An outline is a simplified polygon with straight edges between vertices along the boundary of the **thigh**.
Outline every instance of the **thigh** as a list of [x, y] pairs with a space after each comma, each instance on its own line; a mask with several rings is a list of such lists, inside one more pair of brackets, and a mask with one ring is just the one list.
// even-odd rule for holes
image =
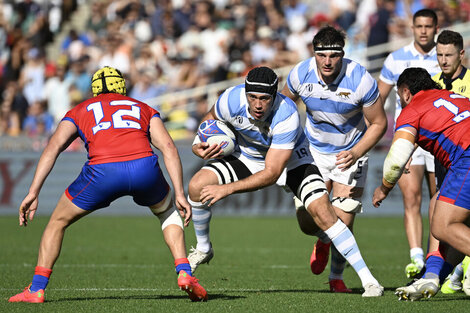
[[311, 149], [315, 162], [324, 178], [325, 182], [330, 181], [334, 183], [339, 183], [347, 186], [359, 188], [364, 188], [367, 176], [368, 168], [368, 154], [358, 159], [355, 164], [343, 171], [336, 166], [336, 154], [322, 154], [317, 152], [313, 149]]
[[443, 183], [440, 190], [437, 200], [453, 205], [454, 205], [470, 210], [470, 164], [464, 164], [461, 166], [457, 163], [450, 168], [446, 175]]
[[129, 183], [127, 171], [121, 167], [120, 161], [115, 163], [101, 164], [90, 165], [86, 164], [77, 178], [65, 191], [66, 196], [78, 207], [85, 210], [95, 210], [109, 206], [112, 201], [128, 193]]
[[228, 156], [221, 159], [215, 159], [211, 160], [203, 166], [202, 170], [206, 171], [210, 171], [214, 173], [217, 178], [219, 184], [226, 184], [234, 182], [245, 178], [257, 172], [261, 171], [264, 167], [264, 162], [261, 162], [249, 159], [238, 153]]
[[162, 201], [168, 195], [170, 188], [164, 176], [158, 163], [158, 158], [155, 156], [148, 157], [126, 162], [126, 165], [128, 172], [130, 184], [129, 193], [137, 204], [143, 206], [152, 206]]
[[82, 209], [77, 206], [67, 197], [64, 192], [59, 200], [57, 205], [52, 214], [50, 218], [50, 222], [59, 222], [63, 223], [67, 226], [71, 224], [79, 219], [84, 216], [92, 212]]
[[424, 165], [411, 165], [409, 168], [409, 172], [402, 174], [398, 182], [399, 186], [401, 190], [404, 195], [421, 195], [422, 187], [422, 182], [424, 175], [425, 168]]
[[433, 233], [437, 228], [445, 232], [445, 228], [454, 223], [463, 223], [467, 225], [469, 221], [470, 215], [470, 209], [466, 208], [444, 201], [437, 199], [433, 215], [432, 221]]
[[335, 197], [342, 197], [349, 198], [358, 199], [362, 198], [364, 188], [355, 186], [346, 185], [341, 183], [336, 182], [332, 182], [332, 196]]

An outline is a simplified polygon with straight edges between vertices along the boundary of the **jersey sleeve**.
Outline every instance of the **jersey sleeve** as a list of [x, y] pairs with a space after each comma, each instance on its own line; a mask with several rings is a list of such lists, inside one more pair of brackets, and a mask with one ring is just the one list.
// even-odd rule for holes
[[366, 71], [363, 76], [357, 90], [362, 97], [359, 102], [362, 103], [363, 107], [367, 107], [372, 105], [375, 103], [379, 96], [379, 92], [377, 83], [375, 79], [371, 76], [369, 72]]
[[76, 107], [68, 111], [62, 119], [61, 121], [69, 121], [73, 123], [77, 126], [78, 126], [77, 114], [77, 110], [78, 106], [76, 106]]
[[289, 73], [287, 79], [287, 85], [291, 93], [295, 96], [299, 96], [298, 90], [299, 90], [301, 83], [301, 77], [305, 67], [305, 61], [297, 64]]
[[275, 125], [272, 131], [273, 133], [272, 142], [270, 146], [271, 148], [280, 149], [293, 149], [296, 143], [299, 136], [299, 132], [301, 132], [300, 121], [300, 117], [297, 110], [292, 110], [284, 119]]
[[420, 114], [418, 112], [408, 105], [408, 106], [403, 109], [397, 119], [396, 124], [395, 131], [399, 130], [400, 128], [407, 127], [414, 127], [415, 129], [419, 129]]
[[[219, 97], [217, 101], [214, 106], [216, 118], [220, 120], [225, 122], [229, 122], [234, 114], [244, 102], [246, 102], [245, 92], [244, 91], [243, 85], [239, 85], [234, 87], [229, 88], [222, 93]], [[243, 96], [245, 99], [242, 99]]]
[[389, 54], [386, 59], [383, 66], [380, 74], [379, 79], [386, 83], [390, 85], [395, 85], [394, 75], [392, 70], [394, 65], [394, 58], [392, 54]]

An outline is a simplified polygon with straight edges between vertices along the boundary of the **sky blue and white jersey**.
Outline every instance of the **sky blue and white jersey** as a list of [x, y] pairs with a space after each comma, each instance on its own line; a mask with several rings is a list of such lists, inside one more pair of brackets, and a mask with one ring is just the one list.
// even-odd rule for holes
[[[395, 92], [397, 91], [396, 84], [401, 73], [406, 69], [410, 67], [420, 67], [425, 69], [430, 73], [431, 77], [440, 72], [441, 71], [437, 59], [436, 46], [428, 53], [424, 55], [417, 51], [412, 41], [410, 44], [389, 54], [384, 63], [379, 79], [388, 84], [395, 86]], [[396, 94], [396, 102], [395, 121], [401, 111], [401, 106], [399, 97]]]
[[351, 149], [362, 137], [367, 128], [365, 122], [362, 109], [375, 103], [379, 96], [378, 88], [376, 82], [363, 66], [349, 59], [343, 58], [341, 72], [332, 84], [326, 85], [319, 76], [315, 59], [314, 56], [297, 64], [288, 75], [287, 84], [291, 92], [301, 98], [307, 107], [307, 122], [305, 126], [305, 131], [312, 147], [322, 153], [337, 153], [341, 151]]
[[305, 138], [300, 121], [300, 117], [295, 103], [290, 99], [282, 94], [278, 93], [272, 106], [271, 113], [266, 115], [262, 120], [257, 120], [252, 117], [248, 111], [249, 105], [246, 97], [244, 84], [227, 89], [218, 99], [215, 105], [215, 111], [217, 119], [229, 123], [236, 129], [237, 141], [242, 154], [251, 159], [264, 160], [267, 152], [270, 147], [277, 149], [293, 149], [299, 145]]

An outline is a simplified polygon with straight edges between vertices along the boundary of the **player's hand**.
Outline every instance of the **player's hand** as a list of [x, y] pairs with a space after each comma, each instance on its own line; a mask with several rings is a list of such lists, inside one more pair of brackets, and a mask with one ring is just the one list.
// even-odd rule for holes
[[28, 221], [28, 219], [32, 221], [38, 207], [38, 196], [30, 193], [28, 193], [28, 194], [24, 199], [21, 204], [19, 210], [19, 225], [21, 226], [25, 226], [26, 228]]
[[206, 160], [209, 159], [220, 157], [222, 156], [223, 151], [220, 145], [215, 144], [211, 145], [209, 143], [205, 142], [201, 142], [192, 146], [192, 150], [194, 154], [201, 158]]
[[231, 189], [226, 185], [207, 185], [202, 188], [200, 195], [200, 202], [203, 203], [208, 203], [208, 206], [212, 206], [214, 204], [218, 201], [226, 197], [232, 193]]
[[180, 216], [184, 218], [184, 225], [186, 228], [189, 224], [192, 216], [192, 210], [191, 206], [184, 195], [180, 196], [175, 196], [175, 203], [178, 210], [179, 210]]
[[340, 170], [345, 171], [353, 165], [355, 164], [358, 158], [352, 151], [348, 150], [344, 151], [340, 151], [336, 156], [336, 161], [335, 166], [336, 164]]
[[375, 189], [372, 200], [372, 205], [373, 203], [374, 207], [379, 207], [382, 201], [387, 197], [390, 190], [386, 187], [382, 185]]

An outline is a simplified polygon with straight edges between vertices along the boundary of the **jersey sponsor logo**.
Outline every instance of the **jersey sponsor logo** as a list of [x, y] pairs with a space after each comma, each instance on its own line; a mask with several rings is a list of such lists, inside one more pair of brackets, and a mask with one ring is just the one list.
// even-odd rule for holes
[[462, 86], [457, 89], [459, 89], [459, 93], [463, 94], [463, 92], [464, 94], [466, 90], [466, 86]]

